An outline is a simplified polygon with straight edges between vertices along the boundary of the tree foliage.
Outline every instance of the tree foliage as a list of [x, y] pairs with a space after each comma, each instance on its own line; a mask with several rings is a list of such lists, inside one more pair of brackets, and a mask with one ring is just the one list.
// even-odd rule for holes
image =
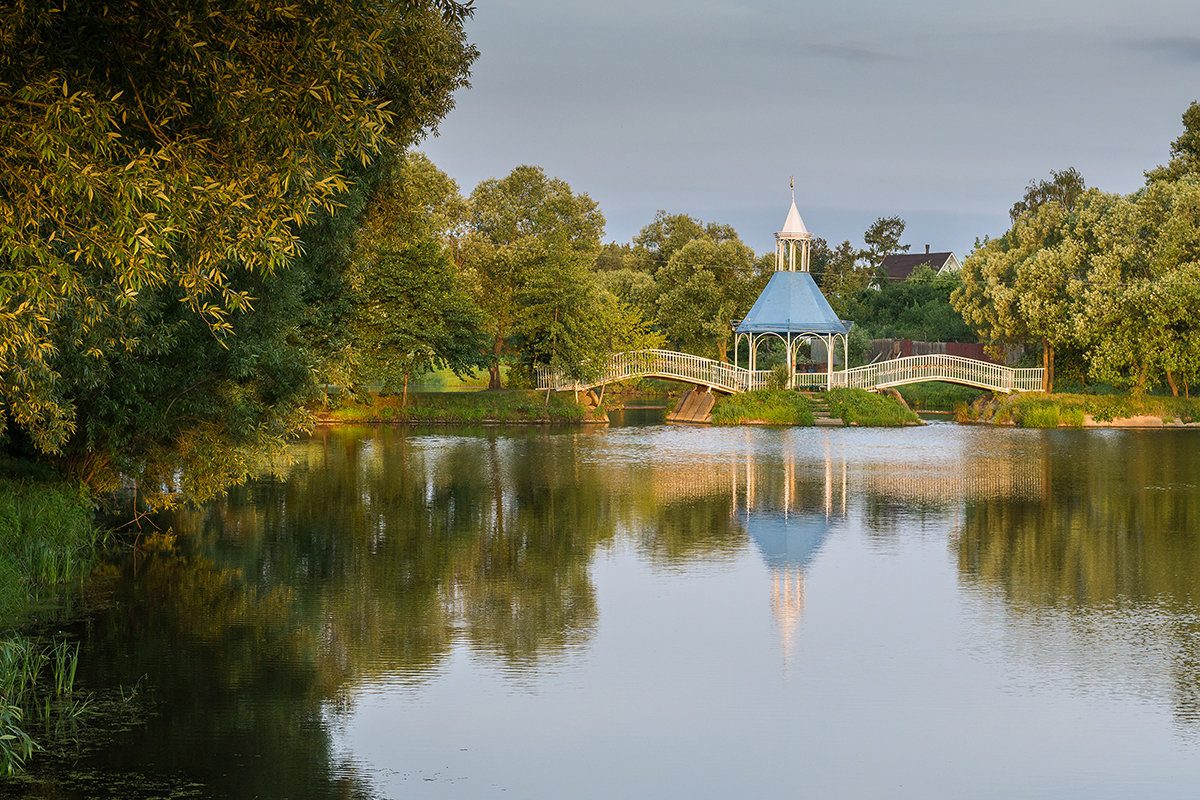
[[1033, 211], [1048, 203], [1055, 203], [1068, 212], [1073, 211], [1077, 201], [1087, 188], [1083, 176], [1073, 166], [1062, 170], [1052, 170], [1050, 180], [1040, 180], [1032, 181], [1027, 185], [1024, 196], [1012, 206], [1009, 213], [1011, 221], [1015, 224], [1022, 214]]
[[1176, 181], [1189, 174], [1193, 175], [1200, 174], [1200, 103], [1193, 101], [1182, 115], [1184, 129], [1180, 136], [1173, 142], [1170, 148], [1171, 158], [1167, 165], [1160, 166], [1146, 173], [1147, 182], [1168, 181]]
[[386, 390], [402, 389], [406, 400], [409, 381], [435, 369], [448, 368], [461, 376], [484, 364], [481, 335], [482, 313], [462, 287], [444, 246], [432, 238], [420, 238], [396, 248], [386, 245], [372, 248], [357, 264], [351, 278], [354, 312], [349, 323], [354, 346], [361, 360], [363, 378], [380, 384]]
[[[62, 455], [88, 475], [104, 461], [135, 475], [176, 474], [183, 453], [205, 452], [230, 475], [244, 471], [251, 449], [295, 428], [296, 392], [310, 387], [293, 329], [303, 277], [289, 274], [308, 241], [344, 209], [366, 167], [435, 127], [477, 54], [462, 34], [469, 8], [447, 0], [402, 3], [358, 0], [348, 6], [311, 0], [169, 0], [150, 4], [129, 1], [105, 3], [25, 2], [0, 9], [0, 396], [12, 446]], [[105, 432], [99, 418], [118, 426]]]
[[485, 331], [489, 340], [489, 388], [500, 388], [500, 365], [503, 358], [514, 357], [528, 369], [539, 362], [578, 367], [591, 351], [590, 312], [599, 292], [591, 268], [598, 254], [605, 220], [596, 203], [586, 193], [575, 194], [564, 180], [547, 177], [540, 167], [524, 165], [514, 168], [507, 177], [482, 181], [470, 195], [469, 230], [463, 242], [463, 257], [474, 296], [485, 315]]
[[910, 250], [908, 245], [902, 245], [900, 241], [906, 226], [905, 220], [898, 216], [881, 217], [871, 224], [864, 233], [865, 248], [858, 255], [865, 264], [865, 268], [877, 271], [880, 284], [887, 277], [882, 272], [882, 261], [885, 256]]
[[981, 335], [991, 343], [1039, 339], [1042, 346], [1046, 390], [1053, 388], [1056, 351], [1064, 346], [1082, 355], [1089, 379], [1129, 387], [1139, 394], [1164, 385], [1174, 394], [1187, 393], [1200, 379], [1200, 326], [1196, 314], [1200, 301], [1200, 181], [1195, 171], [1200, 109], [1194, 102], [1184, 114], [1185, 131], [1172, 146], [1172, 162], [1147, 173], [1147, 186], [1127, 197], [1082, 189], [1083, 180], [1074, 169], [1051, 173], [1053, 180], [1031, 183], [1024, 199], [1015, 206], [1013, 227], [1001, 237], [981, 244], [963, 266], [963, 286], [953, 294], [954, 304]]
[[706, 238], [718, 243], [726, 241], [740, 241], [736, 232], [731, 226], [715, 222], [705, 223], [698, 219], [681, 213], [670, 214], [660, 209], [652, 222], [643, 227], [633, 239], [633, 246], [628, 263], [631, 268], [651, 273], [655, 273], [669, 262], [672, 256], [688, 243], [697, 239]]
[[1129, 198], [1118, 198], [1083, 217], [1077, 237], [1096, 241], [1097, 245], [1083, 298], [1080, 333], [1090, 355], [1092, 374], [1099, 380], [1132, 387], [1138, 393], [1165, 383], [1176, 394], [1200, 382], [1200, 321], [1195, 313], [1200, 306], [1200, 178], [1188, 176], [1178, 181], [1157, 181]]
[[[1075, 326], [1087, 269], [1086, 252], [1081, 242], [1070, 235], [1069, 222], [1072, 218], [1063, 204], [1052, 202], [1038, 205], [1021, 215], [1005, 236], [984, 243], [968, 257], [961, 271], [961, 284], [952, 295], [954, 306], [984, 339], [994, 344], [1020, 342], [1038, 338], [1043, 344], [1044, 390], [1052, 391], [1055, 347], [1075, 339]], [[1094, 200], [1103, 202], [1097, 191]]]
[[818, 238], [813, 241], [812, 260], [814, 266], [814, 277], [831, 306], [840, 316], [850, 319], [850, 301], [855, 295], [868, 287], [875, 272], [875, 268], [859, 266], [858, 260], [860, 251], [856, 250], [849, 240], [845, 240], [835, 248], [830, 249], [824, 240]]
[[936, 274], [926, 265], [921, 265], [904, 281], [888, 281], [877, 289], [858, 290], [845, 304], [844, 316], [855, 321], [855, 328], [866, 336], [877, 338], [901, 338], [941, 342], [975, 341], [975, 334], [951, 304], [950, 297], [961, 281], [957, 273]]
[[693, 240], [679, 248], [656, 274], [659, 327], [670, 341], [683, 350], [716, 357], [724, 362], [732, 335], [732, 323], [744, 316], [765, 284], [755, 279], [753, 251], [736, 238], [716, 241], [705, 236]]

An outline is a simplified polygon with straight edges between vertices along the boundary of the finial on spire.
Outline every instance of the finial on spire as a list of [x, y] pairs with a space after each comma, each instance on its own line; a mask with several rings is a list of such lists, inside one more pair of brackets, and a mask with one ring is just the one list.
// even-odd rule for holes
[[792, 197], [793, 203], [795, 198], [794, 183], [794, 176], [789, 176], [789, 183], [791, 190]]

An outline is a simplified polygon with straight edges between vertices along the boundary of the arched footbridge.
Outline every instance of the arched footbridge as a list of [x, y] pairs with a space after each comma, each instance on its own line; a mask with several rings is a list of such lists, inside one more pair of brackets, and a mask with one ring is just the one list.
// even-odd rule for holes
[[[1043, 368], [1016, 368], [963, 357], [941, 354], [931, 354], [900, 358], [829, 373], [796, 373], [792, 381], [795, 388], [818, 390], [842, 387], [861, 388], [871, 390], [927, 381], [951, 382], [997, 392], [1039, 391], [1042, 387]], [[723, 393], [734, 393], [767, 387], [773, 378], [770, 370], [754, 371], [694, 355], [664, 350], [653, 349], [612, 354], [603, 372], [591, 379], [575, 380], [560, 371], [540, 366], [537, 371], [537, 387], [541, 389], [577, 390], [625, 380], [649, 377], [685, 382]]]

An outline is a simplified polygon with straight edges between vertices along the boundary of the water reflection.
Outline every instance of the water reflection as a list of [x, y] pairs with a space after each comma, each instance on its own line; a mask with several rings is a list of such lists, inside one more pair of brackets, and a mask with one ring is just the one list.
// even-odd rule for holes
[[1050, 434], [1035, 440], [1025, 466], [1041, 477], [1039, 494], [999, 493], [967, 499], [954, 543], [961, 577], [969, 585], [1001, 597], [1012, 613], [1013, 645], [1028, 658], [1070, 664], [1092, 682], [1120, 683], [1126, 691], [1151, 694], [1165, 670], [1170, 679], [1175, 719], [1192, 727], [1200, 720], [1200, 494], [1200, 451], [1190, 437], [1170, 436], [1151, 431], [1113, 432], [1097, 435], [1087, 432]]
[[[162, 519], [178, 536], [111, 565], [112, 605], [87, 621], [83, 681], [90, 687], [136, 687], [147, 702], [148, 719], [86, 763], [89, 779], [50, 778], [40, 796], [89, 796], [99, 781], [132, 775], [224, 796], [356, 797], [377, 795], [380, 778], [344, 742], [363, 705], [465, 691], [451, 676], [478, 669], [531, 696], [581, 663], [620, 663], [614, 673], [594, 673], [546, 703], [575, 702], [601, 684], [616, 694], [673, 657], [664, 682], [646, 686], [641, 705], [694, 681], [674, 714], [695, 713], [686, 735], [725, 742], [741, 772], [781, 740], [718, 719], [726, 692], [748, 692], [736, 708], [760, 710], [759, 727], [832, 709], [834, 725], [879, 725], [873, 712], [902, 696], [920, 709], [946, 706], [941, 683], [924, 696], [894, 695], [855, 705], [808, 698], [812, 686], [859, 699], [879, 690], [915, 693], [928, 659], [954, 663], [973, 693], [996, 671], [1006, 676], [1000, 694], [1046, 689], [1170, 701], [1175, 719], [1194, 728], [1200, 701], [1200, 449], [1181, 433], [1003, 431], [939, 426], [913, 431], [655, 428], [584, 431], [511, 428], [458, 432], [377, 427], [323, 432], [299, 444], [282, 478], [242, 488], [220, 502]], [[734, 587], [711, 614], [733, 644], [720, 643], [756, 681], [732, 671], [709, 684], [705, 667], [659, 649], [630, 667], [627, 652], [605, 652], [599, 568], [609, 570], [609, 610], [630, 593], [639, 638], [656, 642], [693, 627], [702, 642], [714, 636], [704, 615], [682, 619], [724, 575]], [[589, 760], [587, 746], [573, 755], [555, 735], [561, 720], [551, 713], [521, 730], [565, 759]], [[479, 715], [500, 715], [537, 705], [505, 703], [474, 686]], [[389, 737], [412, 720], [386, 716], [376, 736]], [[934, 654], [907, 651], [908, 636], [923, 632]], [[761, 611], [768, 645], [746, 634]], [[608, 696], [580, 704], [603, 719]], [[876, 618], [907, 626], [902, 631], [866, 628]], [[807, 678], [777, 684], [780, 645], [787, 675]], [[729, 730], [752, 751], [738, 761]], [[159, 789], [109, 793], [152, 797]], [[710, 712], [721, 733], [703, 728]]]

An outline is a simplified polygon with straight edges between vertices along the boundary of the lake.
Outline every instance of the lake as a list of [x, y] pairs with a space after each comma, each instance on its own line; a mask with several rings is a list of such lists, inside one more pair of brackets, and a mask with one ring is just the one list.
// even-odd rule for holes
[[88, 592], [90, 611], [68, 629], [82, 640], [80, 683], [121, 718], [80, 734], [75, 752], [43, 760], [19, 791], [41, 797], [403, 798], [826, 797], [957, 798], [1192, 798], [1200, 781], [1200, 440], [1193, 431], [1021, 430], [934, 424], [897, 430], [684, 427], [656, 424], [653, 413], [632, 411], [610, 428], [499, 427], [469, 430], [372, 427], [322, 430], [294, 447], [295, 462], [211, 505], [160, 518], [160, 531], [107, 565]]

